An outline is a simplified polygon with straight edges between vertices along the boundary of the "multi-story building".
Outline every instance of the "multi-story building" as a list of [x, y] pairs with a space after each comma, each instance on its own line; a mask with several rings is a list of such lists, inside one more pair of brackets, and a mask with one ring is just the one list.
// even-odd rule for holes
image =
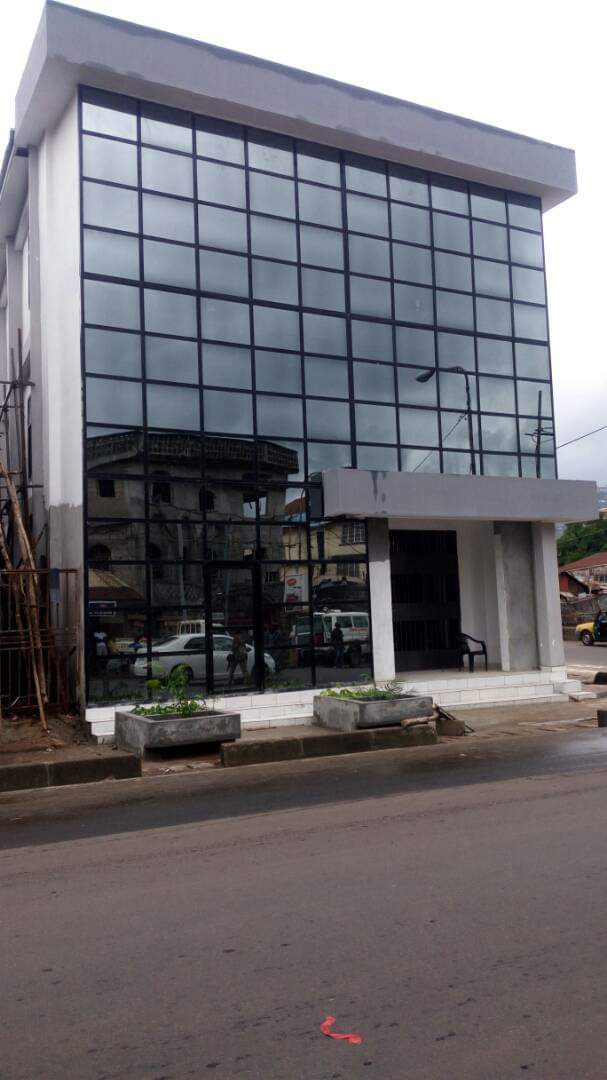
[[[20, 333], [30, 403], [33, 532], [47, 525], [43, 554], [50, 566], [83, 567], [88, 703], [135, 697], [140, 691], [128, 654], [153, 658], [159, 639], [175, 635], [175, 664], [189, 663], [182, 627], [198, 628], [190, 648], [204, 652], [208, 689], [220, 686], [209, 626], [245, 636], [257, 656], [249, 688], [326, 685], [337, 677], [314, 615], [328, 608], [360, 614], [352, 678], [374, 669], [376, 678], [460, 664], [459, 631], [486, 641], [490, 666], [501, 671], [549, 672], [554, 683], [564, 680], [554, 522], [590, 519], [596, 512], [595, 485], [557, 479], [541, 214], [576, 192], [574, 154], [569, 150], [226, 50], [48, 2], [17, 94], [15, 127], [1, 172], [0, 363], [8, 374]], [[100, 634], [109, 640], [109, 659], [95, 655]]]

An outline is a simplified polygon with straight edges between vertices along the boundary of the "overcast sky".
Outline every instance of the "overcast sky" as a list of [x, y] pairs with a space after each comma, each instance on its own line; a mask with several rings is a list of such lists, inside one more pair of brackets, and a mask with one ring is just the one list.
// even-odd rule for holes
[[[557, 443], [562, 443], [607, 422], [607, 386], [605, 332], [598, 331], [605, 301], [607, 234], [604, 185], [607, 172], [607, 141], [605, 137], [604, 39], [599, 27], [601, 7], [593, 0], [580, 0], [574, 7], [559, 0], [511, 0], [506, 6], [490, 0], [435, 0], [428, 4], [403, 0], [310, 0], [295, 6], [280, 0], [227, 0], [213, 4], [190, 0], [92, 0], [74, 5], [242, 51], [576, 149], [579, 195], [546, 214], [545, 231], [553, 369], [555, 382]], [[43, 6], [40, 0], [21, 0], [5, 10], [0, 48], [0, 142], [5, 145], [12, 122], [16, 89]], [[607, 485], [607, 430], [559, 452], [560, 476], [594, 479]]]

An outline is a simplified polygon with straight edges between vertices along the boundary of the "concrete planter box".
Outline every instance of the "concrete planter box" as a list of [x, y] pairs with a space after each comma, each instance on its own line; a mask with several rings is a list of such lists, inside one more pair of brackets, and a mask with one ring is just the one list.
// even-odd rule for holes
[[317, 723], [328, 728], [341, 731], [353, 731], [361, 729], [379, 728], [398, 725], [404, 720], [430, 716], [433, 710], [433, 699], [426, 695], [414, 695], [388, 700], [360, 700], [318, 695], [314, 699], [313, 711]]
[[145, 756], [147, 751], [152, 750], [207, 743], [233, 741], [241, 736], [241, 714], [212, 711], [185, 717], [174, 714], [152, 717], [138, 715], [128, 711], [115, 711], [115, 739], [117, 747], [130, 750], [140, 756]]

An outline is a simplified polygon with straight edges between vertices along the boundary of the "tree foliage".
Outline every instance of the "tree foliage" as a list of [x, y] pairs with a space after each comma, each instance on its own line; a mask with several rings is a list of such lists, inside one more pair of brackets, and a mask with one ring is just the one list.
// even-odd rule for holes
[[569, 524], [557, 542], [558, 557], [559, 565], [567, 564], [590, 555], [607, 550], [607, 519], [600, 519], [594, 521]]

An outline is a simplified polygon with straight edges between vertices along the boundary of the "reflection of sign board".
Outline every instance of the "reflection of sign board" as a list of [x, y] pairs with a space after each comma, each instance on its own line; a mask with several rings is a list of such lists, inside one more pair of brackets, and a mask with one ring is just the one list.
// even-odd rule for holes
[[307, 602], [308, 598], [308, 577], [307, 570], [301, 569], [287, 574], [284, 581], [284, 603], [298, 603]]
[[110, 600], [105, 601], [89, 601], [89, 616], [94, 617], [110, 617], [115, 615], [117, 605], [116, 601]]

